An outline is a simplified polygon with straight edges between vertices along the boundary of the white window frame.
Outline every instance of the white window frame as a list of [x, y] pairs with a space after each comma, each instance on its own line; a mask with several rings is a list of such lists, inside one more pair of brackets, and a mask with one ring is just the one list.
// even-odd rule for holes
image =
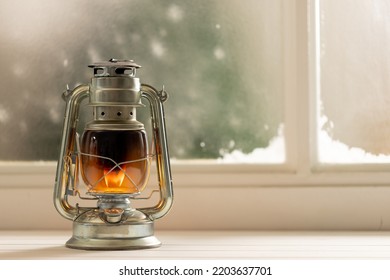
[[[319, 40], [318, 15], [319, 0], [287, 0], [283, 2], [284, 48], [284, 68], [285, 116], [284, 131], [286, 147], [286, 164], [219, 164], [209, 161], [172, 161], [174, 191], [177, 195], [172, 217], [163, 228], [174, 229], [334, 229], [354, 228], [375, 229], [378, 223], [372, 221], [373, 216], [378, 216], [377, 207], [382, 206], [381, 217], [385, 217], [384, 210], [390, 213], [390, 208], [384, 200], [379, 203], [376, 199], [386, 194], [385, 188], [389, 185], [390, 177], [388, 172], [390, 165], [328, 165], [318, 164], [316, 158], [316, 131], [318, 80], [318, 49], [315, 43]], [[0, 166], [0, 208], [12, 205], [8, 197], [24, 197], [28, 193], [31, 199], [27, 199], [23, 209], [17, 210], [14, 216], [23, 216], [12, 221], [6, 221], [0, 228], [11, 229], [24, 228], [20, 223], [27, 216], [32, 218], [48, 209], [55, 211], [51, 201], [43, 200], [39, 197], [44, 193], [46, 198], [53, 190], [56, 162], [2, 162]], [[237, 221], [237, 213], [231, 216], [225, 215], [227, 207], [234, 201], [234, 209], [240, 209], [246, 213], [260, 213], [268, 212], [270, 221], [253, 221], [247, 218]], [[308, 211], [319, 211], [318, 203], [323, 203], [323, 207], [332, 204], [332, 199], [345, 200], [345, 204], [339, 209], [340, 215], [334, 210], [324, 211], [316, 218], [306, 221], [302, 221]], [[66, 227], [61, 217], [50, 214], [50, 218], [45, 218], [29, 224], [31, 228], [61, 228]], [[369, 192], [366, 209], [361, 209], [361, 200], [351, 202], [350, 195], [359, 192]], [[286, 201], [285, 209], [281, 209], [282, 204], [260, 203], [262, 199], [280, 201], [281, 193], [292, 197]], [[358, 221], [343, 213], [348, 213], [348, 209], [354, 209], [357, 214], [365, 215]], [[201, 219], [191, 224], [191, 219], [198, 219], [196, 214], [203, 215], [208, 212], [211, 219]], [[279, 218], [280, 211], [290, 212], [295, 219]], [[373, 186], [383, 188], [379, 193], [370, 193]], [[213, 219], [213, 213], [218, 214], [218, 219]], [[204, 203], [211, 199], [213, 203]], [[236, 220], [232, 226], [232, 217]], [[190, 211], [188, 207], [197, 208]], [[25, 208], [31, 209], [26, 213]]]

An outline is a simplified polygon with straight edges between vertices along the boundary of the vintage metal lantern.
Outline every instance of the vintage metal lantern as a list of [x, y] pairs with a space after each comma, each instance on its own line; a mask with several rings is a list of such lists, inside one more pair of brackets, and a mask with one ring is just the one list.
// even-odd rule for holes
[[[161, 218], [170, 210], [173, 200], [173, 192], [165, 124], [163, 102], [168, 98], [165, 90], [158, 91], [151, 86], [141, 83], [135, 72], [140, 66], [131, 60], [122, 60], [112, 59], [106, 62], [95, 63], [88, 66], [93, 68], [94, 75], [89, 85], [80, 85], [71, 91], [67, 90], [64, 94], [66, 105], [61, 147], [58, 163], [54, 193], [54, 203], [57, 210], [62, 216], [73, 221], [73, 236], [65, 245], [71, 248], [97, 250], [115, 250], [138, 249], [156, 247], [162, 243], [154, 236], [154, 220]], [[156, 164], [160, 198], [156, 204], [137, 209], [132, 207], [132, 201], [138, 198], [147, 184], [153, 160]], [[136, 119], [136, 110], [145, 107], [144, 100], [150, 107], [153, 147], [149, 147], [144, 124]], [[77, 132], [81, 101], [89, 97], [88, 105], [93, 107], [93, 119], [87, 123], [80, 137]], [[87, 200], [96, 200], [96, 206], [81, 206], [77, 203], [71, 203], [69, 198], [73, 196]], [[87, 189], [86, 195], [80, 195], [79, 182], [84, 182]]]

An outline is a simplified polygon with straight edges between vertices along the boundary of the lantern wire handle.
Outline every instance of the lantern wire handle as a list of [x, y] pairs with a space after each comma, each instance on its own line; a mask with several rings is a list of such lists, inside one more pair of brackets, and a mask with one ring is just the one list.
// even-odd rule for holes
[[54, 204], [59, 214], [68, 219], [72, 220], [79, 215], [80, 211], [88, 211], [94, 208], [88, 207], [80, 207], [71, 205], [68, 200], [68, 196], [73, 195], [74, 190], [68, 188], [72, 178], [69, 176], [72, 171], [72, 162], [71, 157], [74, 146], [76, 127], [78, 119], [78, 114], [81, 101], [88, 97], [90, 88], [89, 85], [80, 85], [71, 91], [67, 88], [65, 92], [62, 96], [66, 102], [64, 122], [63, 127], [59, 160], [57, 165], [53, 197]]
[[173, 203], [173, 193], [172, 180], [170, 168], [168, 148], [165, 125], [165, 117], [163, 105], [162, 103], [167, 99], [168, 95], [164, 88], [160, 91], [149, 85], [145, 84], [141, 84], [141, 89], [142, 97], [148, 101], [151, 111], [152, 128], [156, 151], [157, 171], [160, 193], [160, 200], [155, 206], [143, 208], [139, 208], [140, 211], [147, 215], [153, 220], [158, 219], [166, 215], [169, 211]]

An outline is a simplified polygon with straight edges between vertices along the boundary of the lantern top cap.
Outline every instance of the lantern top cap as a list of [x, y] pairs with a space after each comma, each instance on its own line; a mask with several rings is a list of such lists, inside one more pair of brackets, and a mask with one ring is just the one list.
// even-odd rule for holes
[[113, 67], [132, 68], [140, 68], [141, 66], [135, 63], [134, 60], [120, 59], [111, 58], [109, 61], [97, 62], [91, 64], [87, 66], [91, 68], [104, 67]]
[[94, 69], [94, 77], [116, 77], [120, 76], [135, 77], [136, 69], [142, 67], [137, 64], [133, 60], [115, 59], [113, 58], [108, 61], [101, 62], [97, 62], [87, 66]]

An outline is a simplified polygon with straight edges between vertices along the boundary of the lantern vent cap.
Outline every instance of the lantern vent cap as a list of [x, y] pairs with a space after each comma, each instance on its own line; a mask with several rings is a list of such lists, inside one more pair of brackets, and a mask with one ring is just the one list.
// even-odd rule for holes
[[134, 60], [116, 59], [113, 58], [108, 61], [96, 62], [87, 66], [94, 69], [94, 77], [111, 77], [126, 76], [135, 77], [136, 69], [140, 68], [141, 66], [135, 63]]

